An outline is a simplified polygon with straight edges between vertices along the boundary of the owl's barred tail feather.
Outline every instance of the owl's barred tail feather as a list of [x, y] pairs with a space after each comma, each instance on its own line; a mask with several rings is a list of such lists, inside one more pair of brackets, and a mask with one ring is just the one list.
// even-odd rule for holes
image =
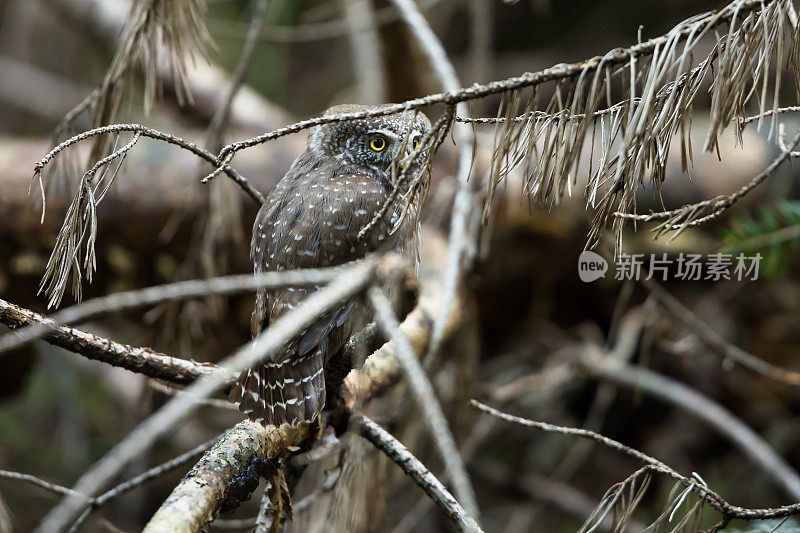
[[288, 360], [281, 363], [269, 363], [242, 373], [230, 392], [229, 399], [250, 419], [263, 425], [279, 425], [285, 422], [292, 424], [302, 421], [311, 421], [320, 413], [325, 403], [325, 386], [323, 358], [321, 352], [315, 351], [295, 360]]

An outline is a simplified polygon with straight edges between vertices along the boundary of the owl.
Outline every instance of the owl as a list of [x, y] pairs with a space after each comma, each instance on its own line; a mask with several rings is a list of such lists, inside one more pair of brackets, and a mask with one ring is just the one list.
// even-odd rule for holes
[[[419, 224], [414, 202], [406, 211], [406, 202], [395, 201], [370, 232], [359, 239], [358, 234], [378, 213], [394, 188], [398, 165], [392, 163], [414, 153], [432, 125], [424, 115], [409, 111], [401, 114], [332, 123], [315, 127], [310, 133], [306, 149], [294, 162], [261, 207], [254, 224], [251, 245], [251, 256], [256, 273], [302, 268], [333, 266], [360, 259], [377, 250], [394, 250], [418, 264], [419, 256]], [[250, 419], [265, 425], [297, 422], [314, 419], [324, 407], [326, 395], [325, 365], [333, 358], [341, 357], [341, 351], [350, 336], [364, 327], [369, 322], [369, 311], [358, 299], [353, 299], [319, 319], [269, 361], [257, 368], [244, 371], [230, 392], [230, 398]], [[258, 290], [251, 322], [251, 332], [254, 337], [282, 315], [297, 306], [319, 287], [285, 287], [278, 290]], [[372, 110], [380, 107], [340, 104], [327, 110], [325, 116]], [[418, 163], [407, 171], [406, 183], [412, 181], [420, 167]]]

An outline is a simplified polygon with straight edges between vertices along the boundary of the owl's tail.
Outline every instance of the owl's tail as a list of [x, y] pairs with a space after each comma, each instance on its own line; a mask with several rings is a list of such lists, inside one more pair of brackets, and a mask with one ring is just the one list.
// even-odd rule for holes
[[247, 370], [241, 374], [229, 393], [229, 400], [236, 404], [239, 409], [252, 420], [263, 425], [279, 425], [285, 422], [292, 424], [302, 421], [311, 421], [320, 413], [325, 403], [325, 384], [322, 353], [315, 351], [298, 358], [287, 360], [281, 363], [268, 363], [256, 369]]

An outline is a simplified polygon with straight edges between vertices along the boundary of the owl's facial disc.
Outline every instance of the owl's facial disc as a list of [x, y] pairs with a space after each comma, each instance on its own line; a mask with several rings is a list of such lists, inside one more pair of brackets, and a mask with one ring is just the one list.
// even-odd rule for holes
[[[337, 122], [316, 127], [309, 138], [308, 149], [318, 158], [332, 158], [346, 165], [340, 172], [358, 172], [377, 173], [376, 177], [391, 182], [393, 161], [397, 161], [401, 167], [408, 166], [416, 154], [417, 166], [422, 160], [416, 151], [425, 149], [421, 142], [423, 137], [430, 130], [430, 122], [423, 114], [407, 110], [404, 114], [374, 117]], [[377, 109], [372, 106], [344, 105], [331, 107], [325, 114], [330, 115]], [[352, 165], [357, 168], [346, 168]]]
[[349, 155], [361, 153], [366, 161], [353, 161], [357, 163], [366, 163], [381, 170], [389, 170], [393, 161], [397, 160], [401, 161], [401, 166], [407, 165], [410, 157], [419, 146], [421, 134], [418, 130], [406, 131], [401, 134], [391, 129], [382, 128], [380, 129], [371, 129], [362, 134], [356, 132], [354, 136], [359, 149], [349, 151]]

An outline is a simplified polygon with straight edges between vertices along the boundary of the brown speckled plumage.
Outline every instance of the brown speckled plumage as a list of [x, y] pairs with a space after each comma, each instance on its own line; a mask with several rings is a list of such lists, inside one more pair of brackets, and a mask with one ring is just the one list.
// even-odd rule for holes
[[[431, 128], [425, 115], [409, 113], [335, 123], [316, 127], [310, 135], [307, 148], [268, 197], [258, 214], [253, 228], [251, 255], [256, 272], [331, 266], [359, 259], [376, 250], [392, 248], [418, 261], [418, 217], [412, 212], [401, 218], [402, 202], [397, 202], [369, 234], [359, 241], [356, 235], [377, 213], [393, 189], [391, 164], [405, 142], [407, 152], [411, 152], [415, 143]], [[325, 407], [325, 362], [338, 354], [349, 337], [369, 322], [363, 304], [352, 300], [316, 322], [272, 360], [258, 368], [243, 372], [229, 397], [252, 419], [266, 425], [312, 419]], [[284, 289], [258, 292], [251, 323], [252, 335], [256, 336], [282, 314], [294, 308], [316, 288], [289, 287]], [[371, 109], [367, 106], [343, 105], [330, 108], [325, 114], [336, 114]], [[369, 147], [374, 136], [382, 136], [387, 144], [380, 152]]]

